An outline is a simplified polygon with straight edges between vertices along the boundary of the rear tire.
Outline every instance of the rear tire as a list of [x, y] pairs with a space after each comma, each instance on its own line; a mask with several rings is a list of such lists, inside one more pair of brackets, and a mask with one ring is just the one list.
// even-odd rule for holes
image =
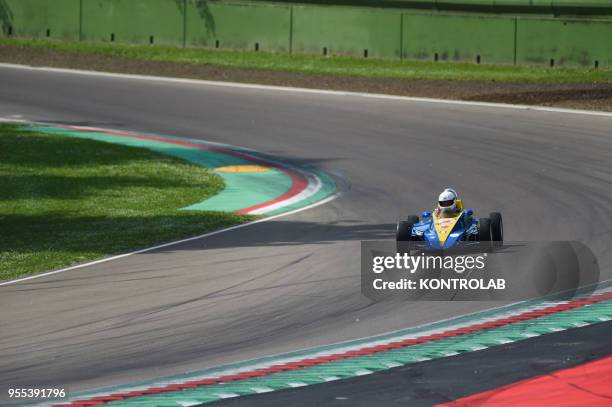
[[501, 243], [504, 239], [503, 232], [503, 223], [501, 214], [498, 212], [492, 212], [489, 217], [490, 221], [491, 233], [491, 240], [495, 242]]

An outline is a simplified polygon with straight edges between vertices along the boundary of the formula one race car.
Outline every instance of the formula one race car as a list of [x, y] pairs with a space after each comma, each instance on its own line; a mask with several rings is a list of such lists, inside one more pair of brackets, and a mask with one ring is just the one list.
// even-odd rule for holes
[[457, 211], [452, 213], [443, 213], [438, 210], [432, 212], [423, 212], [421, 216], [411, 215], [404, 221], [400, 221], [397, 226], [396, 239], [398, 243], [398, 249], [417, 246], [432, 250], [445, 250], [453, 248], [466, 241], [466, 245], [473, 243], [485, 248], [501, 244], [503, 240], [503, 227], [501, 214], [497, 212], [491, 212], [488, 218], [483, 217], [479, 218], [474, 217], [472, 209], [464, 209], [463, 204], [460, 199], [456, 199]]

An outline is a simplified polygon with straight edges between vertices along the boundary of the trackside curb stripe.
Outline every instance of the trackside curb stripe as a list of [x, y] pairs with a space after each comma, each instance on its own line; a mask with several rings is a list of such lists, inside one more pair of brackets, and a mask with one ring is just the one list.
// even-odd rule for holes
[[171, 144], [197, 149], [211, 151], [243, 159], [259, 165], [275, 168], [289, 176], [292, 181], [292, 185], [290, 189], [282, 195], [269, 201], [250, 207], [234, 211], [240, 214], [250, 214], [257, 211], [257, 214], [265, 214], [265, 209], [295, 197], [305, 190], [310, 184], [309, 179], [300, 172], [274, 161], [267, 160], [248, 154], [230, 149], [213, 146], [197, 144], [190, 142], [128, 132], [99, 129], [86, 127], [63, 125], [65, 126], [59, 126], [65, 129], [86, 132], [96, 132], [121, 137], [126, 137]]
[[[78, 407], [87, 405], [109, 403], [117, 400], [118, 396], [126, 401], [132, 398], [154, 395], [177, 391], [191, 390], [206, 386], [217, 385], [227, 385], [253, 379], [259, 379], [269, 376], [305, 369], [315, 369], [327, 365], [331, 367], [334, 363], [344, 360], [354, 360], [356, 364], [350, 376], [373, 373], [371, 362], [366, 362], [365, 366], [358, 363], [361, 357], [368, 356], [383, 352], [394, 352], [403, 349], [456, 337], [468, 337], [472, 334], [483, 332], [495, 332], [496, 329], [515, 324], [519, 324], [557, 314], [562, 314], [570, 311], [574, 313], [584, 307], [612, 300], [612, 292], [607, 292], [565, 302], [559, 302], [540, 308], [525, 311], [519, 314], [461, 327], [427, 335], [408, 338], [360, 348], [339, 353], [332, 353], [264, 367], [258, 369], [239, 372], [180, 383], [173, 383], [157, 387], [107, 395], [99, 395], [93, 398], [85, 400], [77, 400], [60, 406]], [[528, 337], [512, 334], [516, 337], [504, 337], [496, 338], [489, 346], [504, 343], [527, 338]], [[450, 349], [440, 349], [441, 357], [450, 356], [458, 353]], [[544, 322], [542, 327], [537, 326], [539, 335], [551, 331]], [[298, 381], [283, 384], [290, 387]], [[341, 376], [347, 377], [347, 373], [343, 372]], [[375, 370], [389, 367], [383, 366]]]

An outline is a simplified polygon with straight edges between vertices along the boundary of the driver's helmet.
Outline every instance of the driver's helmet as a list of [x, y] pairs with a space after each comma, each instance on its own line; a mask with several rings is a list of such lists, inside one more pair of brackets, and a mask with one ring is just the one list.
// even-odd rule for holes
[[438, 208], [441, 213], [449, 213], [456, 212], [457, 206], [457, 199], [458, 199], [456, 191], [450, 188], [446, 188], [439, 196], [438, 203]]

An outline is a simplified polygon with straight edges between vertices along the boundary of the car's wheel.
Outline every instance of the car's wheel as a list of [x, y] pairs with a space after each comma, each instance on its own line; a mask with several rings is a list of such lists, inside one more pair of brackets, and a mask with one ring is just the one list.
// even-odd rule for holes
[[490, 242], [491, 240], [491, 224], [490, 219], [486, 218], [480, 218], [479, 221], [479, 241], [484, 242]]
[[502, 217], [499, 212], [492, 212], [489, 217], [490, 221], [491, 233], [491, 240], [495, 242], [503, 242], [503, 226]]
[[400, 221], [397, 226], [396, 239], [396, 241], [403, 241], [401, 242], [409, 241], [412, 239], [411, 238], [413, 222], [405, 221]]
[[401, 253], [407, 252], [408, 254], [410, 251], [412, 246], [410, 242], [414, 240], [412, 237], [412, 228], [415, 223], [419, 222], [418, 216], [412, 215], [407, 217], [407, 221], [400, 221], [397, 226], [396, 238], [397, 244], [397, 251]]

